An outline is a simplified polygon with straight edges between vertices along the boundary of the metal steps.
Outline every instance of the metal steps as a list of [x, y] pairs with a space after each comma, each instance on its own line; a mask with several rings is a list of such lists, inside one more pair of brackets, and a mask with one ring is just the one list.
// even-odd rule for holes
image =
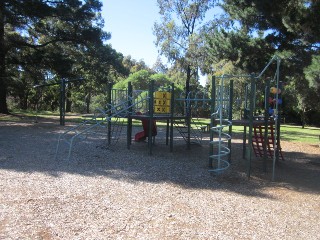
[[188, 127], [186, 124], [186, 120], [184, 119], [177, 119], [174, 121], [174, 125], [177, 130], [186, 142], [188, 142], [188, 138], [190, 138], [190, 143], [197, 144], [201, 144], [202, 138], [202, 132], [201, 128], [196, 126], [195, 122], [192, 122], [195, 127], [190, 126], [190, 136], [188, 136]]

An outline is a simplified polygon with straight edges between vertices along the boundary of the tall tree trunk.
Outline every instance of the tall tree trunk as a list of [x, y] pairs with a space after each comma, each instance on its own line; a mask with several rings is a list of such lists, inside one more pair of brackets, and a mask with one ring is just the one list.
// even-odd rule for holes
[[27, 102], [27, 98], [24, 94], [20, 94], [19, 97], [19, 108], [23, 110], [27, 110], [27, 104], [28, 106]]
[[189, 102], [187, 100], [190, 90], [190, 86], [191, 72], [191, 68], [189, 64], [187, 67], [187, 76], [185, 88], [185, 97], [186, 111], [186, 115], [189, 115], [190, 113], [190, 109]]
[[303, 130], [305, 128], [306, 122], [306, 112], [304, 106], [301, 110], [301, 115], [300, 113], [301, 119], [301, 123]]
[[85, 99], [86, 105], [86, 113], [90, 113], [90, 108], [91, 96], [91, 92], [89, 92], [86, 97]]
[[190, 87], [191, 72], [191, 68], [189, 64], [187, 67], [187, 72], [186, 87], [186, 125], [188, 126], [187, 143], [187, 149], [190, 150], [190, 140], [191, 122], [191, 107], [189, 99], [188, 101], [187, 98], [189, 97]]
[[69, 86], [66, 92], [66, 112], [71, 112], [72, 103], [71, 98], [71, 86], [69, 83]]
[[187, 67], [187, 72], [186, 87], [186, 98], [187, 98], [190, 91], [190, 86], [191, 72], [191, 68], [189, 64]]
[[5, 63], [6, 49], [4, 38], [4, 1], [0, 1], [0, 113], [8, 114], [7, 99], [6, 101], [7, 93], [7, 87], [6, 80], [7, 82], [6, 73], [6, 67]]

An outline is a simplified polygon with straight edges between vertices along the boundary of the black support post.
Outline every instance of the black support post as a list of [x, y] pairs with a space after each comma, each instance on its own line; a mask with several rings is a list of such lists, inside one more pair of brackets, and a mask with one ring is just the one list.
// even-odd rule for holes
[[150, 83], [149, 88], [149, 116], [148, 133], [148, 142], [149, 154], [152, 155], [152, 146], [153, 142], [152, 139], [153, 121], [154, 103], [154, 95], [153, 97], [154, 89], [154, 81], [153, 79]]
[[252, 74], [250, 80], [250, 97], [249, 116], [249, 126], [248, 141], [247, 156], [248, 154], [247, 163], [247, 175], [249, 179], [251, 175], [251, 170], [252, 152], [252, 145], [253, 119], [254, 106], [255, 98], [254, 100], [255, 92], [255, 78]]
[[171, 102], [170, 106], [171, 104], [170, 119], [170, 152], [173, 152], [173, 134], [174, 118], [174, 112], [175, 108], [174, 104], [175, 100], [174, 100], [175, 98], [174, 93], [175, 95], [174, 83], [172, 83], [171, 86]]
[[[229, 93], [229, 113], [228, 120], [231, 121], [232, 121], [233, 113], [233, 85], [234, 81], [232, 80], [230, 80]], [[230, 149], [230, 153], [228, 157], [229, 164], [231, 161], [231, 156], [232, 152], [231, 147], [231, 138], [228, 141], [228, 148]], [[232, 135], [232, 123], [229, 127], [228, 132], [230, 136]]]
[[[112, 113], [111, 112], [111, 107], [110, 107], [112, 99], [112, 83], [110, 83], [108, 84], [107, 95], [107, 107], [108, 117], [107, 115], [108, 119], [110, 117]], [[107, 126], [108, 130], [107, 128], [108, 145], [112, 144], [111, 143], [111, 129], [112, 125], [111, 122], [111, 118], [110, 121], [107, 121]]]
[[[213, 131], [211, 129], [215, 125], [215, 121], [213, 113], [215, 112], [216, 98], [216, 83], [215, 76], [212, 76], [211, 87], [211, 108], [210, 127], [210, 142], [213, 141]], [[210, 144], [209, 154], [209, 168], [212, 168], [212, 162], [213, 164], [212, 158], [210, 158], [211, 155], [213, 155], [213, 149], [211, 145]]]
[[270, 87], [270, 79], [268, 78], [266, 83], [265, 92], [265, 97], [264, 122], [264, 127], [265, 129], [264, 134], [263, 153], [263, 171], [266, 172], [267, 172], [267, 152], [268, 136], [269, 118], [269, 105]]
[[128, 112], [129, 112], [127, 117], [128, 121], [127, 126], [127, 149], [130, 149], [132, 136], [132, 116], [131, 118], [132, 110], [132, 85], [130, 81], [128, 84], [128, 91], [127, 95], [128, 101]]
[[64, 126], [65, 124], [65, 80], [64, 77], [61, 81], [60, 88], [60, 125]]

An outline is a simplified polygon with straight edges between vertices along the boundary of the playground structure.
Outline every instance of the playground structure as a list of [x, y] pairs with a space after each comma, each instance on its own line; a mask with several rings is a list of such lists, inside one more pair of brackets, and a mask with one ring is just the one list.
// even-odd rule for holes
[[[249, 97], [250, 101], [249, 108], [249, 116], [248, 118], [249, 122], [248, 127], [249, 125], [249, 146], [252, 146], [255, 151], [256, 155], [257, 156], [261, 157], [261, 145], [263, 150], [263, 168], [266, 172], [266, 166], [267, 162], [266, 160], [271, 149], [273, 150], [272, 163], [272, 180], [275, 181], [275, 165], [278, 160], [279, 162], [279, 157], [284, 158], [281, 151], [280, 140], [280, 131], [281, 113], [280, 109], [282, 101], [281, 94], [282, 83], [280, 81], [280, 67], [281, 59], [275, 55], [269, 62], [257, 77], [252, 76], [250, 84], [250, 92]], [[276, 69], [275, 74], [273, 79], [267, 78], [265, 86], [264, 103], [264, 111], [263, 120], [259, 122], [254, 122], [254, 115], [253, 115], [256, 103], [255, 101], [256, 85], [256, 81], [260, 79], [265, 72], [270, 66], [274, 62], [276, 62]], [[252, 152], [251, 149], [248, 151], [249, 155], [247, 174], [250, 178], [251, 166], [251, 156]], [[274, 98], [272, 111], [271, 112], [269, 99], [270, 95], [270, 92], [274, 94]], [[258, 135], [257, 127], [259, 130], [260, 135]], [[271, 87], [271, 83], [273, 83], [274, 87]], [[270, 129], [271, 134], [267, 131]], [[260, 149], [257, 151], [254, 149]], [[259, 146], [259, 142], [261, 143]]]
[[92, 119], [86, 120], [79, 124], [75, 126], [70, 128], [59, 135], [58, 141], [55, 154], [55, 159], [57, 159], [61, 142], [64, 142], [69, 147], [67, 157], [68, 161], [71, 155], [74, 144], [77, 139], [81, 140], [86, 139], [89, 134], [100, 135], [108, 140], [108, 145], [111, 145], [111, 140], [118, 141], [122, 128], [122, 124], [115, 124], [111, 125], [111, 119], [114, 119], [113, 123], [119, 123], [121, 120], [125, 111], [122, 107], [122, 103], [121, 105], [113, 106], [108, 105], [110, 108], [106, 111], [101, 109], [97, 109]]
[[[64, 126], [65, 124], [65, 104], [66, 98], [65, 100], [66, 86], [67, 84], [73, 82], [77, 82], [85, 80], [83, 78], [75, 79], [68, 79], [62, 78], [60, 81], [52, 83], [42, 84], [34, 85], [33, 88], [37, 89], [49, 86], [60, 85], [60, 92], [59, 103], [60, 121], [60, 125]], [[36, 106], [38, 112], [38, 107], [36, 104]], [[36, 117], [36, 123], [37, 121], [37, 115]]]
[[[279, 109], [280, 99], [279, 70], [280, 60], [276, 55], [258, 76], [251, 75], [237, 76], [226, 75], [212, 78], [212, 90], [210, 95], [204, 91], [196, 93], [189, 92], [186, 97], [177, 97], [175, 91], [174, 84], [164, 88], [156, 87], [152, 80], [148, 90], [133, 90], [130, 82], [128, 88], [123, 90], [109, 88], [107, 105], [105, 109], [99, 109], [92, 118], [62, 133], [59, 138], [56, 150], [56, 158], [61, 142], [66, 142], [69, 147], [67, 159], [70, 159], [73, 145], [76, 139], [83, 139], [88, 134], [98, 134], [104, 132], [109, 144], [119, 138], [122, 127], [116, 127], [120, 119], [127, 118], [127, 146], [129, 150], [132, 143], [132, 120], [137, 119], [143, 121], [143, 132], [135, 136], [136, 141], [148, 139], [148, 150], [151, 155], [153, 144], [152, 138], [156, 135], [156, 121], [166, 121], [166, 145], [170, 144], [170, 151], [173, 151], [173, 132], [174, 126], [186, 142], [189, 150], [192, 143], [201, 143], [203, 129], [210, 129], [209, 171], [216, 173], [222, 172], [229, 167], [231, 160], [232, 125], [239, 125], [244, 126], [244, 156], [247, 160], [247, 174], [250, 178], [251, 168], [252, 151], [259, 157], [264, 157], [264, 170], [266, 170], [267, 157], [273, 157], [273, 173], [272, 177], [274, 181], [275, 163], [279, 157], [283, 158], [280, 148], [280, 113]], [[274, 94], [273, 109], [272, 113], [269, 107], [270, 79], [266, 80], [265, 97], [265, 106], [263, 120], [256, 120], [254, 115], [256, 103], [256, 83], [273, 61], [277, 61], [277, 70], [274, 80], [275, 86], [270, 90]], [[246, 91], [244, 113], [244, 119], [238, 121], [233, 120], [232, 111], [234, 102], [233, 97], [233, 89], [234, 79], [243, 78], [250, 80]], [[209, 112], [210, 125], [197, 124], [194, 114], [199, 109]], [[248, 138], [249, 149], [245, 147]], [[246, 132], [247, 126], [249, 129], [248, 136]], [[215, 84], [218, 79], [220, 84]], [[272, 114], [272, 121], [269, 120]]]
[[[135, 134], [135, 141], [140, 142], [140, 141], [144, 141], [146, 140], [148, 136], [149, 126], [149, 121], [145, 119], [143, 119], [141, 120], [143, 128], [143, 129], [144, 130]], [[153, 140], [157, 134], [157, 130], [156, 121], [154, 120], [152, 124], [152, 134]], [[137, 114], [141, 115], [143, 114], [139, 112]]]
[[190, 112], [187, 111], [190, 101], [183, 98], [176, 97], [174, 83], [167, 87], [155, 87], [153, 81], [150, 82], [149, 89], [144, 91], [132, 89], [131, 83], [128, 84], [128, 91], [127, 98], [131, 100], [127, 117], [128, 118], [127, 133], [127, 146], [128, 150], [132, 144], [132, 120], [141, 120], [144, 124], [144, 130], [142, 134], [143, 138], [148, 138], [148, 145], [149, 153], [152, 154], [153, 144], [151, 140], [156, 133], [155, 122], [162, 121], [166, 121], [166, 145], [170, 145], [170, 151], [173, 152], [173, 128], [177, 129], [182, 138], [187, 142], [187, 148], [190, 148], [190, 144], [195, 143], [200, 143], [202, 136], [200, 128], [195, 123], [192, 127], [188, 122], [190, 118]]
[[[167, 125], [166, 130], [166, 143], [168, 146], [170, 141], [170, 151], [173, 151], [173, 128], [176, 128], [181, 136], [187, 143], [188, 149], [192, 143], [201, 143], [203, 129], [195, 121], [191, 121], [193, 126], [187, 123], [191, 116], [187, 109], [190, 109], [191, 103], [196, 104], [198, 100], [190, 100], [190, 93], [188, 99], [179, 97], [175, 99], [174, 84], [165, 88], [162, 87], [155, 89], [153, 80], [147, 90], [133, 90], [130, 82], [126, 90], [113, 89], [110, 85], [108, 92], [108, 103], [105, 109], [98, 109], [94, 115], [93, 118], [65, 131], [59, 138], [56, 150], [56, 158], [59, 152], [60, 143], [65, 142], [69, 147], [67, 159], [70, 159], [71, 154], [74, 143], [77, 139], [83, 139], [90, 134], [101, 134], [102, 131], [108, 140], [109, 145], [112, 139], [116, 139], [119, 134], [115, 134], [113, 130], [114, 123], [114, 119], [127, 118], [127, 148], [130, 149], [132, 138], [132, 123], [133, 119], [142, 120], [144, 130], [135, 136], [135, 140], [144, 140], [148, 137], [148, 144], [149, 153], [152, 154], [152, 143], [149, 139], [156, 135], [156, 130], [155, 121], [166, 121]], [[203, 96], [202, 100], [208, 101], [209, 98]]]
[[[264, 151], [266, 150], [266, 151], [268, 158], [273, 158], [274, 148], [274, 137], [275, 139], [273, 123], [268, 122], [267, 130], [266, 131], [265, 126], [259, 125], [254, 125], [253, 128], [254, 133], [253, 135], [252, 144], [253, 150], [256, 156], [259, 157], [263, 157], [265, 153]], [[280, 147], [279, 150], [279, 156], [283, 161], [284, 159], [282, 152]], [[265, 133], [269, 133], [266, 139], [264, 135]], [[266, 145], [266, 149], [265, 150], [264, 148], [264, 144]]]

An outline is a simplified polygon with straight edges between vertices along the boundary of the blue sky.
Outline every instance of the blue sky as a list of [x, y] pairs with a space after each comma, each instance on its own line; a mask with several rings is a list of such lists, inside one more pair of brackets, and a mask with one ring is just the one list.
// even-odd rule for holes
[[156, 47], [154, 43], [155, 39], [152, 30], [154, 22], [160, 17], [158, 13], [157, 0], [103, 0], [103, 4], [102, 15], [105, 21], [105, 30], [111, 33], [111, 40], [107, 41], [112, 45], [112, 47], [125, 56], [130, 55], [133, 59], [138, 60], [143, 59], [146, 64], [150, 67], [154, 64], [158, 55]]
[[[102, 15], [105, 21], [105, 25], [104, 30], [111, 33], [111, 40], [108, 41], [114, 49], [126, 56], [130, 54], [133, 59], [140, 61], [142, 59], [150, 68], [155, 63], [158, 55], [157, 49], [154, 43], [156, 38], [153, 34], [152, 29], [155, 21], [160, 21], [160, 16], [156, 0], [103, 0]], [[210, 9], [207, 14], [208, 19], [212, 18], [212, 14], [218, 14], [222, 10], [214, 9]], [[200, 82], [203, 86], [206, 80], [206, 76], [200, 76]]]

